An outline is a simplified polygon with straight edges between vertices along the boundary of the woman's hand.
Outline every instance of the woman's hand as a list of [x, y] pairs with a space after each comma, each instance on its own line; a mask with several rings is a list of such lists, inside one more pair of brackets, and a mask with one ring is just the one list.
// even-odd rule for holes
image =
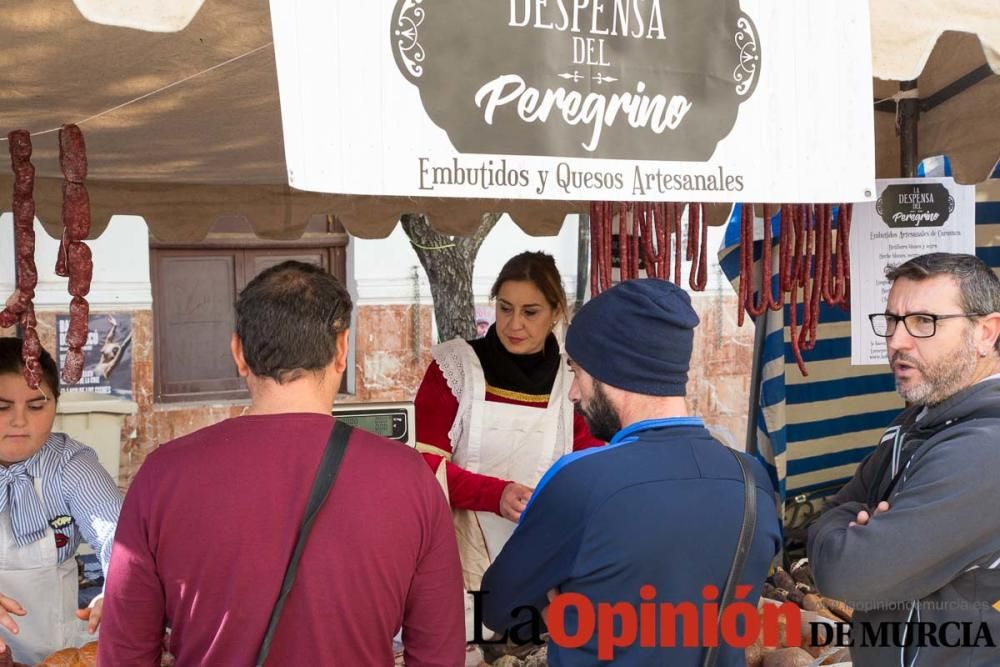
[[[20, 604], [20, 603], [12, 598], [0, 594], [0, 627], [4, 628], [13, 634], [17, 634], [19, 631], [18, 625], [10, 615], [24, 616], [27, 612]], [[6, 644], [0, 636], [0, 652], [6, 651]]]
[[501, 516], [516, 523], [518, 521], [528, 502], [534, 489], [515, 482], [509, 482], [504, 489], [500, 501], [499, 508]]
[[87, 609], [76, 610], [76, 614], [79, 619], [84, 621], [88, 621], [88, 630], [89, 634], [95, 634], [99, 626], [101, 620], [103, 603], [103, 593], [94, 598]]

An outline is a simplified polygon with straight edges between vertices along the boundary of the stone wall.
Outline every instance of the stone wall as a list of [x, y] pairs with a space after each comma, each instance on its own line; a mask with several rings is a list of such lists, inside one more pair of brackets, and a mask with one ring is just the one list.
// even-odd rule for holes
[[691, 299], [701, 321], [696, 333], [687, 389], [689, 410], [691, 414], [702, 417], [718, 438], [726, 444], [742, 450], [745, 446], [754, 332], [753, 320], [748, 317], [742, 329], [737, 326], [736, 294], [696, 294]]

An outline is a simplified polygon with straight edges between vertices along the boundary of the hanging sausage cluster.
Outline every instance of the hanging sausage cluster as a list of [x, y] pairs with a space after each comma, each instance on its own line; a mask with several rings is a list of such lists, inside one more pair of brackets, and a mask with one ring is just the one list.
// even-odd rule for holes
[[70, 305], [70, 319], [67, 335], [68, 350], [62, 370], [62, 380], [70, 385], [80, 380], [84, 363], [83, 347], [88, 335], [89, 306], [85, 298], [89, 292], [92, 276], [92, 258], [90, 248], [83, 242], [89, 233], [91, 224], [89, 197], [84, 181], [87, 171], [87, 162], [83, 134], [76, 125], [64, 125], [59, 134], [60, 164], [64, 176], [62, 213], [64, 228], [55, 271], [57, 275], [69, 278], [68, 290], [72, 298]]
[[692, 262], [689, 278], [689, 286], [696, 291], [704, 290], [707, 283], [707, 223], [701, 204], [665, 203], [633, 203], [591, 202], [591, 255], [593, 264], [590, 276], [591, 295], [595, 295], [610, 288], [612, 283], [612, 255], [613, 219], [618, 218], [620, 280], [639, 278], [641, 259], [646, 276], [671, 280], [681, 286], [682, 242], [682, 220], [685, 206], [688, 210], [689, 231], [683, 259]]
[[41, 347], [36, 330], [36, 321], [33, 304], [34, 292], [37, 282], [37, 272], [34, 260], [35, 239], [33, 226], [35, 209], [33, 197], [35, 170], [30, 160], [32, 149], [30, 134], [24, 130], [17, 130], [8, 134], [8, 142], [14, 176], [14, 186], [12, 206], [15, 232], [16, 277], [16, 289], [7, 301], [6, 306], [0, 314], [0, 328], [10, 327], [17, 323], [21, 326], [23, 341], [22, 353], [25, 379], [31, 388], [38, 388], [41, 370], [39, 362]]
[[[740, 275], [738, 299], [738, 324], [742, 327], [746, 313], [758, 318], [769, 310], [778, 311], [789, 301], [789, 327], [793, 355], [802, 374], [808, 374], [801, 352], [814, 349], [821, 302], [848, 309], [850, 286], [848, 242], [852, 210], [850, 203], [838, 206], [834, 226], [834, 205], [763, 205], [763, 233], [760, 287], [754, 297], [754, 207], [746, 203], [742, 208], [740, 231]], [[591, 202], [591, 294], [596, 295], [612, 285], [614, 219], [618, 220], [618, 254], [621, 280], [639, 278], [641, 260], [646, 276], [667, 279], [681, 285], [683, 212], [687, 208], [688, 230], [684, 259], [692, 263], [687, 283], [692, 290], [703, 291], [707, 283], [707, 225], [702, 204]], [[777, 214], [779, 218], [777, 282], [774, 277], [772, 218]], [[802, 323], [798, 322], [797, 308], [800, 290], [803, 307]]]
[[[814, 349], [821, 302], [847, 309], [849, 305], [850, 285], [849, 234], [852, 210], [852, 204], [839, 205], [836, 218], [836, 238], [834, 234], [834, 206], [830, 204], [763, 206], [763, 235], [761, 265], [761, 280], [756, 300], [753, 295], [754, 233], [754, 206], [742, 205], [738, 323], [742, 327], [745, 312], [756, 318], [770, 310], [779, 311], [789, 299], [788, 325], [793, 355], [802, 374], [808, 374], [801, 352]], [[773, 243], [771, 221], [776, 212], [779, 216], [778, 265], [777, 292], [773, 288]], [[797, 310], [800, 289], [802, 295], [803, 317], [800, 325]]]
[[[70, 305], [70, 322], [67, 339], [69, 349], [62, 371], [62, 380], [71, 384], [80, 380], [83, 367], [83, 346], [87, 339], [89, 306], [84, 298], [89, 292], [92, 275], [92, 260], [90, 250], [83, 241], [90, 232], [89, 196], [83, 183], [86, 176], [87, 163], [82, 133], [76, 125], [65, 125], [60, 132], [60, 164], [64, 175], [63, 194], [63, 217], [64, 229], [55, 271], [58, 275], [69, 278], [69, 291], [73, 298]], [[31, 389], [37, 388], [41, 375], [39, 359], [41, 345], [37, 335], [33, 299], [38, 277], [34, 259], [35, 242], [34, 225], [35, 204], [33, 198], [35, 170], [30, 161], [32, 150], [30, 132], [16, 129], [7, 136], [14, 175], [13, 211], [15, 231], [16, 288], [0, 314], [0, 328], [7, 328], [20, 323], [23, 346], [24, 377]]]

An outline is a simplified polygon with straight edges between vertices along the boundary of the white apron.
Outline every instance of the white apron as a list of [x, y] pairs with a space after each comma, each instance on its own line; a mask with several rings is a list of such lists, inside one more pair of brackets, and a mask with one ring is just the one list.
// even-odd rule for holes
[[[434, 347], [432, 353], [459, 404], [456, 420], [449, 434], [452, 447], [452, 463], [472, 472], [514, 481], [534, 488], [551, 465], [573, 449], [573, 408], [568, 398], [569, 374], [565, 359], [561, 359], [546, 410], [486, 400], [486, 384], [481, 365], [473, 349], [465, 341], [455, 340]], [[516, 527], [515, 523], [493, 512], [453, 510], [466, 591], [479, 590], [485, 569], [494, 561]], [[466, 616], [467, 642], [473, 637], [473, 598], [466, 594]], [[443, 462], [437, 474], [447, 494]], [[493, 634], [483, 628], [483, 637]]]
[[[94, 639], [83, 633], [84, 624], [74, 616], [78, 606], [78, 567], [75, 559], [71, 558], [61, 564], [57, 563], [57, 551], [54, 531], [48, 527], [45, 536], [31, 544], [21, 547], [17, 544], [12, 530], [9, 509], [0, 513], [0, 593], [18, 601], [27, 612], [25, 616], [12, 616], [19, 628], [19, 634], [13, 635], [4, 629], [0, 629], [6, 643], [11, 647], [13, 658], [19, 662], [33, 664], [40, 661], [54, 651], [71, 646], [79, 646]], [[40, 480], [35, 479], [35, 491], [41, 497]]]
[[[434, 347], [432, 353], [459, 404], [455, 422], [449, 433], [453, 463], [471, 472], [514, 481], [534, 488], [550, 466], [562, 456], [573, 451], [573, 408], [568, 398], [569, 374], [567, 366], [562, 359], [550, 394], [548, 406], [544, 409], [486, 400], [486, 382], [478, 357], [466, 341], [454, 340]], [[517, 524], [492, 512], [474, 512], [476, 522], [481, 529], [490, 563], [494, 560]]]
[[[560, 410], [562, 402], [568, 402], [564, 368], [566, 364], [561, 364], [551, 391], [548, 406], [544, 409], [486, 400], [486, 386], [483, 371], [475, 354], [470, 348], [473, 377], [471, 410], [468, 439], [464, 446], [454, 450], [453, 462], [472, 472], [514, 481], [534, 488], [548, 469], [563, 455], [572, 451], [572, 409]], [[477, 511], [476, 515], [485, 539], [490, 562], [494, 561], [516, 527], [515, 523], [493, 512]], [[569, 418], [563, 429], [558, 429], [560, 416]], [[560, 430], [563, 442], [557, 444], [557, 434]]]

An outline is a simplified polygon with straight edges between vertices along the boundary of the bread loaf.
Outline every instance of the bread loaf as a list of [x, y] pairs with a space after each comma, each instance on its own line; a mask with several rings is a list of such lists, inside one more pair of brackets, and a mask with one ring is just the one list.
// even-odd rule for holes
[[36, 665], [36, 667], [96, 667], [97, 661], [97, 642], [91, 642], [79, 648], [69, 648], [63, 649], [52, 654]]

